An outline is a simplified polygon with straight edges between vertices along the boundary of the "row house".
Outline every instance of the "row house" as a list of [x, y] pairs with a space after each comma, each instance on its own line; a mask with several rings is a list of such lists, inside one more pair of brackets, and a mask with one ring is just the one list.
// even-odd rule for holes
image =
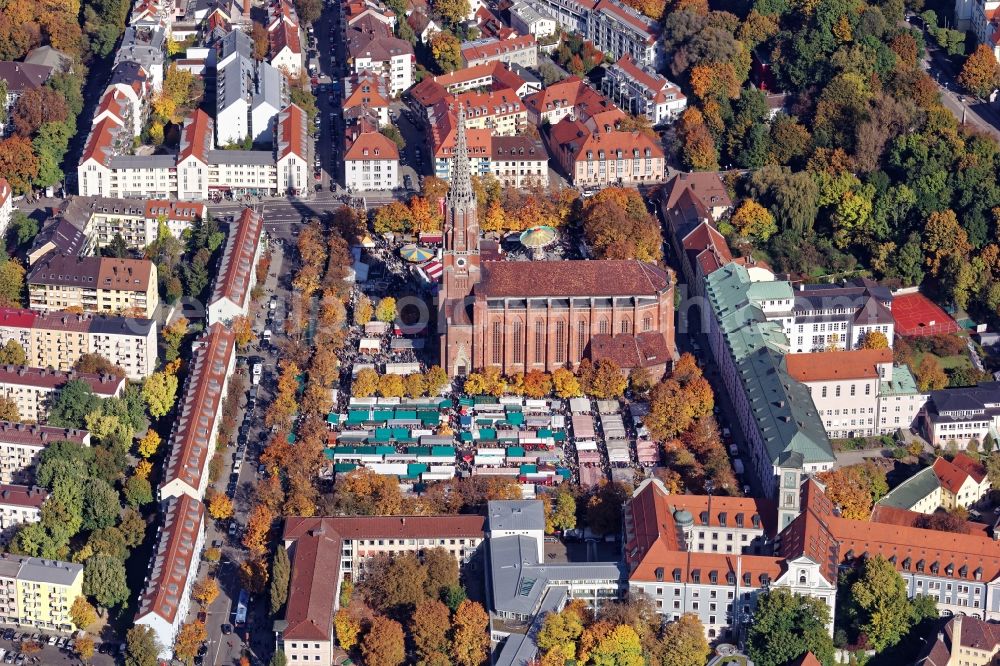
[[0, 367], [0, 396], [12, 401], [16, 405], [20, 419], [27, 423], [35, 423], [44, 421], [57, 394], [67, 382], [78, 380], [85, 382], [95, 395], [100, 398], [120, 397], [125, 385], [125, 380], [114, 376], [72, 371], [59, 371], [40, 368], [22, 367], [8, 365]]
[[215, 449], [228, 382], [235, 369], [235, 337], [231, 330], [218, 323], [213, 323], [195, 343], [188, 376], [179, 402], [177, 416], [169, 438], [169, 452], [159, 490], [160, 500], [185, 495], [200, 501], [208, 484], [208, 466]]
[[602, 91], [620, 108], [633, 115], [646, 117], [654, 126], [674, 120], [687, 108], [687, 100], [680, 88], [655, 72], [638, 66], [631, 56], [626, 54], [606, 70], [602, 83]]
[[464, 67], [472, 67], [497, 62], [533, 69], [538, 66], [538, 44], [534, 35], [514, 36], [506, 39], [490, 38], [463, 43], [461, 53]]
[[83, 564], [6, 554], [0, 556], [0, 622], [9, 625], [70, 632], [76, 628], [72, 620], [71, 608], [76, 598], [83, 596]]
[[909, 429], [918, 423], [918, 417], [929, 395], [918, 390], [916, 381], [906, 364], [894, 364], [892, 349], [857, 349], [846, 351], [833, 351], [787, 354], [785, 358], [788, 374], [808, 388], [829, 437], [836, 438], [871, 437], [891, 434], [901, 429]]
[[58, 441], [68, 441], [83, 446], [90, 446], [91, 440], [90, 433], [84, 430], [60, 428], [52, 426], [38, 425], [0, 421], [0, 483], [7, 485], [14, 484], [29, 484], [34, 482], [34, 469], [42, 452], [51, 444]]
[[49, 495], [44, 489], [35, 486], [0, 484], [0, 543], [8, 543], [20, 525], [40, 522], [42, 507]]
[[217, 323], [230, 324], [234, 318], [241, 316], [246, 317], [249, 313], [252, 290], [256, 284], [256, 269], [262, 253], [264, 224], [263, 215], [250, 208], [245, 208], [238, 219], [230, 224], [214, 282], [212, 294], [207, 305], [207, 317], [209, 325]]
[[328, 517], [290, 517], [286, 519], [282, 539], [292, 564], [290, 591], [283, 620], [276, 621], [275, 628], [280, 634], [278, 645], [292, 662], [332, 666], [334, 639], [332, 625], [343, 581], [359, 581], [365, 561], [378, 555], [392, 556], [412, 552], [420, 556], [433, 548], [443, 548], [461, 564], [468, 563], [484, 541], [484, 518], [472, 515], [450, 515], [446, 516]]
[[151, 319], [159, 306], [157, 268], [150, 260], [124, 259], [105, 257], [86, 257], [52, 254], [33, 265], [26, 278], [30, 309], [46, 312], [75, 308], [83, 312], [106, 314], [125, 314]]
[[173, 648], [178, 631], [187, 618], [190, 607], [192, 587], [198, 576], [201, 554], [205, 541], [205, 507], [201, 501], [186, 495], [166, 499], [161, 513], [162, 519], [156, 539], [156, 549], [152, 557], [134, 621], [134, 626], [145, 626], [152, 630], [159, 648], [158, 658], [169, 662], [173, 657]]
[[666, 162], [664, 153], [658, 142], [644, 133], [636, 131], [621, 131], [608, 124], [594, 130], [578, 120], [564, 119], [551, 130], [549, 142], [556, 160], [575, 186], [582, 187], [600, 187], [616, 185], [626, 186], [662, 182], [666, 172]]
[[157, 333], [154, 320], [58, 311], [45, 313], [24, 309], [7, 308], [0, 310], [0, 345], [12, 341], [17, 343], [24, 349], [29, 366], [54, 368], [63, 371], [71, 370], [76, 362], [85, 354], [99, 354], [113, 364], [122, 368], [130, 379], [140, 380], [150, 375], [155, 370], [157, 358]]
[[280, 0], [268, 6], [268, 20], [267, 27], [269, 46], [269, 61], [271, 66], [288, 74], [294, 78], [302, 72], [302, 61], [301, 38], [299, 22], [294, 6], [289, 0]]

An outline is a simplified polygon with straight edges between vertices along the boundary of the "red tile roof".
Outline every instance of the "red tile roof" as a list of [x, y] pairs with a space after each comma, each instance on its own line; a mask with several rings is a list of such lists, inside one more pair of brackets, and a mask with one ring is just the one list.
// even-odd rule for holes
[[613, 107], [612, 103], [586, 84], [580, 77], [573, 76], [548, 86], [542, 90], [525, 97], [524, 102], [528, 108], [540, 114], [562, 108], [573, 107], [587, 116]]
[[235, 339], [232, 331], [216, 322], [198, 339], [170, 439], [170, 451], [160, 488], [179, 480], [198, 493], [203, 475], [207, 473], [208, 462], [213, 453], [211, 437], [217, 426], [215, 420], [221, 412], [221, 404], [230, 363], [235, 352]]
[[935, 461], [932, 467], [942, 487], [953, 494], [957, 494], [969, 476], [965, 471], [942, 457], [938, 457]]
[[387, 160], [399, 160], [398, 146], [389, 138], [378, 132], [362, 132], [353, 141], [349, 140], [343, 159], [347, 161], [359, 160], [364, 161]]
[[574, 162], [625, 159], [631, 159], [636, 155], [641, 156], [645, 155], [649, 158], [664, 158], [663, 150], [657, 142], [642, 132], [634, 131], [604, 130], [592, 131], [582, 122], [565, 117], [552, 128], [550, 144], [554, 145]]
[[533, 49], [537, 49], [537, 42], [534, 35], [525, 35], [510, 39], [496, 40], [462, 48], [462, 58], [465, 63], [486, 59], [494, 59], [506, 54]]
[[85, 430], [60, 428], [52, 426], [48, 426], [14, 423], [6, 421], [0, 421], [0, 444], [10, 444], [43, 448], [56, 441], [70, 441], [89, 446], [90, 442], [90, 433]]
[[831, 381], [851, 379], [875, 379], [879, 377], [877, 364], [891, 364], [893, 360], [892, 349], [859, 349], [853, 350], [790, 354], [785, 355], [788, 374], [801, 382], [820, 381]]
[[283, 537], [284, 542], [293, 541], [310, 532], [322, 529], [324, 534], [336, 534], [345, 539], [380, 538], [483, 538], [485, 517], [477, 515], [438, 515], [436, 516], [382, 516], [288, 517], [285, 522]]
[[278, 145], [277, 160], [282, 159], [290, 154], [294, 154], [304, 160], [308, 160], [308, 133], [306, 125], [307, 121], [307, 115], [299, 106], [292, 104], [283, 109], [278, 115]]
[[204, 527], [204, 505], [197, 499], [184, 495], [167, 500], [167, 506], [163, 516], [163, 524], [158, 538], [156, 551], [140, 601], [140, 606], [135, 618], [136, 622], [149, 615], [155, 615], [163, 618], [169, 623], [174, 623], [179, 607], [189, 593], [188, 580], [193, 565], [201, 556], [198, 542]]
[[327, 641], [331, 640], [331, 631], [337, 584], [340, 573], [340, 561], [341, 539], [335, 534], [305, 534], [298, 538], [293, 548], [292, 569], [285, 617], [287, 624], [283, 634], [284, 639]]
[[0, 367], [0, 384], [52, 390], [59, 388], [69, 381], [74, 380], [83, 380], [98, 397], [106, 398], [118, 395], [124, 386], [126, 380], [110, 375], [101, 375], [94, 373], [81, 373], [74, 371], [61, 371], [47, 369], [8, 365]]
[[301, 54], [301, 46], [297, 28], [282, 20], [269, 34], [270, 54], [273, 59], [283, 50], [287, 47], [293, 54]]
[[48, 497], [48, 492], [41, 488], [34, 486], [0, 484], [0, 505], [40, 508], [44, 503]]
[[952, 464], [970, 475], [977, 484], [981, 483], [987, 478], [987, 469], [980, 463], [973, 459], [963, 452], [959, 452], [952, 460]]
[[505, 261], [482, 262], [482, 279], [475, 291], [489, 297], [596, 297], [657, 295], [671, 283], [669, 272], [654, 265], [635, 260], [609, 260], [603, 261], [561, 260], [553, 261], [511, 262]]
[[665, 335], [661, 333], [649, 332], [637, 334], [595, 335], [591, 338], [590, 357], [595, 362], [604, 359], [613, 359], [620, 368], [629, 369], [641, 367], [646, 368], [660, 366], [670, 361], [672, 357], [668, 347]]
[[254, 261], [264, 228], [263, 217], [251, 208], [245, 208], [237, 221], [231, 224], [227, 234], [222, 258], [217, 271], [215, 283], [209, 305], [225, 299], [241, 307], [248, 302], [251, 285], [256, 267]]
[[822, 666], [820, 661], [814, 656], [812, 652], [807, 652], [788, 664], [788, 666]]
[[732, 206], [732, 201], [725, 186], [718, 173], [712, 172], [678, 173], [666, 186], [667, 195], [665, 205], [667, 209], [673, 208], [678, 202], [683, 193], [687, 190], [699, 200], [706, 209], [722, 206], [728, 207]]
[[156, 219], [163, 215], [168, 220], [193, 222], [205, 215], [206, 209], [205, 204], [185, 201], [154, 199], [146, 202], [146, 208], [145, 215], [147, 219]]
[[203, 110], [197, 109], [190, 117], [185, 120], [182, 133], [178, 163], [192, 156], [207, 164], [207, 154], [211, 147], [213, 128], [213, 121]]
[[370, 108], [388, 107], [390, 100], [384, 80], [379, 74], [366, 70], [348, 77], [345, 86], [346, 97], [342, 105], [344, 109], [348, 109], [359, 106]]
[[81, 164], [92, 159], [107, 167], [113, 156], [113, 148], [115, 136], [120, 129], [120, 121], [110, 117], [105, 117], [92, 127], [87, 143], [81, 157]]

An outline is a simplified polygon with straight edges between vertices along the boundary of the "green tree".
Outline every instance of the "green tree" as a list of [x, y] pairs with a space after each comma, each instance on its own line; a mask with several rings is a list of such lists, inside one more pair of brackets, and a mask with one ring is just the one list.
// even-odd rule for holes
[[866, 560], [856, 580], [851, 586], [850, 613], [853, 617], [859, 629], [865, 633], [871, 646], [879, 652], [898, 643], [909, 630], [913, 619], [911, 606], [907, 593], [906, 584], [893, 565], [881, 556], [881, 554]]
[[156, 666], [161, 648], [156, 639], [156, 635], [152, 628], [145, 625], [137, 625], [129, 629], [126, 635], [126, 647], [125, 662], [126, 666]]
[[120, 514], [120, 498], [117, 492], [103, 479], [91, 478], [83, 490], [83, 529], [94, 530], [112, 526], [116, 523]]
[[426, 577], [424, 585], [425, 592], [431, 599], [439, 599], [446, 590], [459, 584], [459, 571], [456, 559], [445, 549], [441, 547], [435, 547], [425, 552], [423, 558], [423, 564], [426, 571]]
[[277, 615], [287, 602], [290, 579], [290, 564], [287, 552], [285, 548], [279, 545], [276, 550], [272, 566], [272, 570], [270, 588], [270, 597], [271, 611], [272, 615]]
[[39, 226], [37, 221], [31, 218], [25, 213], [19, 210], [14, 210], [12, 215], [8, 233], [8, 240], [14, 242], [19, 248], [25, 246], [35, 238], [39, 232]]
[[122, 561], [107, 555], [96, 555], [87, 560], [84, 569], [84, 578], [83, 585], [84, 593], [92, 597], [104, 608], [112, 608], [127, 601], [130, 593], [126, 581], [125, 567]]
[[130, 476], [126, 481], [123, 487], [123, 494], [125, 499], [129, 506], [136, 508], [140, 508], [152, 502], [154, 498], [151, 484], [148, 478], [136, 476]]
[[576, 501], [571, 493], [564, 489], [560, 489], [553, 499], [549, 500], [549, 505], [552, 507], [546, 511], [546, 531], [550, 533], [560, 531], [576, 528]]
[[778, 587], [759, 594], [756, 609], [747, 634], [747, 653], [754, 663], [763, 666], [781, 666], [807, 652], [811, 652], [824, 664], [832, 664], [834, 647], [826, 628], [831, 616], [828, 606], [820, 599], [794, 595], [789, 589]]
[[60, 390], [49, 411], [48, 424], [59, 427], [83, 429], [86, 425], [86, 416], [99, 408], [102, 400], [95, 395], [87, 382], [77, 379], [66, 382]]
[[273, 655], [269, 663], [269, 666], [287, 666], [287, 658], [283, 651], [279, 649]]
[[27, 357], [24, 349], [18, 341], [11, 339], [0, 348], [0, 365], [13, 365], [22, 366], [27, 365]]

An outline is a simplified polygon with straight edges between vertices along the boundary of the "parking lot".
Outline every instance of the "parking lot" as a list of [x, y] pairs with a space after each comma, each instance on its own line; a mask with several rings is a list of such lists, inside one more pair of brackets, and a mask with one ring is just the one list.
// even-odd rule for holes
[[[21, 666], [36, 664], [52, 665], [65, 664], [83, 664], [73, 650], [74, 643], [69, 637], [37, 632], [25, 632], [5, 627], [0, 634], [0, 663]], [[101, 666], [110, 666], [116, 662], [109, 653], [118, 651], [118, 644], [109, 644], [96, 646], [104, 652], [95, 652], [95, 656], [87, 663]]]

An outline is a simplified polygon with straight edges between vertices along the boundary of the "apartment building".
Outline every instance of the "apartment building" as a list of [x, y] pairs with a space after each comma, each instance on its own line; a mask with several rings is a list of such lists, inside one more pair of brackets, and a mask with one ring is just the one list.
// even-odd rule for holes
[[993, 52], [995, 57], [1000, 58], [1000, 19], [997, 15], [1000, 4], [997, 0], [956, 0], [956, 21], [964, 21], [967, 26], [971, 17], [971, 28], [976, 35], [978, 43], [987, 45]]
[[65, 372], [39, 368], [8, 366], [0, 366], [0, 395], [14, 402], [21, 420], [28, 423], [43, 421], [47, 416], [50, 405], [56, 394], [69, 380], [83, 380], [99, 398], [118, 397], [124, 388], [126, 380], [112, 376], [70, 371]]
[[656, 21], [645, 16], [635, 9], [615, 0], [599, 0], [589, 15], [587, 30], [587, 38], [602, 52], [614, 61], [628, 55], [637, 63], [655, 68], [661, 64], [663, 59], [662, 45], [659, 41], [659, 27]]
[[891, 434], [901, 428], [907, 429], [917, 424], [920, 411], [926, 402], [928, 394], [918, 391], [915, 379], [907, 366], [894, 364], [892, 349], [858, 349], [857, 350], [788, 354], [785, 358], [788, 374], [807, 387], [829, 438], [868, 437]]
[[538, 44], [534, 35], [529, 35], [516, 36], [505, 39], [493, 38], [482, 39], [463, 43], [461, 51], [464, 67], [472, 67], [497, 62], [533, 69], [538, 66]]
[[217, 86], [216, 141], [219, 146], [238, 144], [249, 138], [255, 143], [267, 144], [273, 140], [273, 123], [280, 110], [286, 104], [287, 94], [285, 79], [281, 72], [265, 62], [257, 62], [252, 57], [252, 50], [246, 54], [241, 51], [245, 48], [241, 43], [241, 50], [224, 65], [217, 68]]
[[71, 619], [70, 610], [76, 598], [83, 595], [83, 564], [4, 554], [0, 558], [0, 622], [10, 625], [62, 631], [71, 631], [75, 629]]
[[613, 104], [578, 77], [572, 76], [525, 97], [524, 102], [527, 109], [529, 122], [540, 127], [544, 125], [554, 126], [566, 118], [583, 121], [616, 108]]
[[161, 222], [174, 237], [178, 238], [206, 214], [206, 207], [200, 203], [161, 199], [120, 199], [95, 196], [91, 197], [76, 196], [63, 201], [55, 211], [55, 215], [69, 221], [87, 237], [83, 252], [87, 254], [108, 245], [119, 235], [130, 249], [143, 249], [158, 238]]
[[509, 9], [511, 27], [520, 34], [532, 34], [538, 39], [543, 39], [555, 34], [558, 29], [558, 22], [534, 3], [527, 0], [517, 0]]
[[607, 68], [602, 83], [602, 92], [620, 108], [633, 115], [646, 117], [653, 125], [659, 125], [676, 119], [687, 107], [686, 96], [681, 92], [680, 88], [652, 70], [638, 66], [631, 56], [627, 54], [619, 58], [617, 62]]
[[0, 177], [0, 235], [6, 237], [7, 231], [11, 220], [13, 208], [13, 193], [8, 181], [4, 178]]
[[283, 109], [278, 115], [276, 136], [277, 180], [279, 190], [295, 196], [307, 193], [309, 189], [309, 157], [307, 115], [298, 105], [291, 104]]
[[27, 276], [30, 309], [46, 312], [75, 308], [85, 312], [112, 314], [124, 313], [151, 319], [158, 308], [158, 287], [156, 266], [149, 260], [124, 259], [105, 257], [85, 257], [50, 254], [34, 265]]
[[375, 127], [366, 122], [352, 124], [346, 131], [344, 158], [345, 187], [352, 191], [387, 191], [395, 189], [399, 184], [399, 150], [395, 142], [377, 131]]
[[923, 428], [925, 436], [931, 444], [937, 447], [944, 447], [950, 440], [959, 443], [961, 448], [974, 438], [981, 443], [988, 434], [997, 439], [1000, 432], [1000, 382], [988, 381], [973, 387], [958, 387], [932, 391], [925, 410]]
[[193, 357], [181, 400], [180, 408], [169, 438], [170, 451], [159, 490], [160, 500], [185, 495], [201, 501], [208, 483], [208, 465], [214, 452], [228, 381], [235, 369], [235, 338], [231, 330], [215, 322], [193, 345]]
[[[442, 100], [448, 95], [488, 88], [495, 90], [511, 90], [520, 98], [534, 92], [541, 90], [541, 83], [533, 78], [522, 68], [499, 62], [491, 62], [481, 65], [463, 68], [448, 74], [425, 78], [406, 94], [412, 107], [419, 114], [424, 114], [426, 110]], [[512, 70], [517, 67], [518, 73]], [[530, 80], [523, 77], [528, 75]]]
[[0, 542], [7, 543], [19, 525], [40, 522], [41, 509], [48, 496], [48, 492], [41, 488], [35, 486], [0, 484]]
[[389, 109], [391, 98], [386, 80], [380, 74], [370, 71], [363, 71], [344, 78], [344, 100], [342, 105], [345, 122], [349, 122], [373, 113], [378, 120], [379, 127], [389, 125]]
[[152, 558], [133, 624], [151, 627], [160, 647], [159, 658], [168, 661], [173, 658], [173, 647], [178, 630], [187, 618], [191, 600], [191, 590], [197, 575], [205, 539], [205, 507], [199, 500], [186, 495], [165, 499], [161, 523], [158, 527], [156, 550]]
[[579, 120], [564, 119], [551, 130], [549, 142], [554, 158], [575, 186], [582, 187], [626, 186], [662, 182], [666, 174], [666, 162], [664, 153], [658, 142], [644, 133], [636, 131], [621, 131], [608, 124], [593, 129]]
[[548, 155], [541, 141], [523, 136], [491, 137], [490, 173], [496, 177], [502, 185], [520, 188], [525, 188], [537, 185], [544, 186], [548, 181]]
[[393, 36], [392, 26], [370, 12], [352, 19], [346, 28], [347, 57], [353, 73], [372, 71], [381, 74], [388, 83], [389, 95], [396, 96], [411, 87], [413, 83], [416, 60], [412, 45], [408, 42]]
[[489, 129], [493, 136], [515, 136], [522, 132], [527, 123], [527, 111], [521, 100], [511, 89], [484, 92], [470, 92], [460, 93], [438, 103], [433, 109], [428, 111], [429, 122], [433, 125], [436, 118], [449, 114], [453, 115], [460, 109], [464, 110], [466, 129]]
[[262, 215], [250, 208], [245, 208], [238, 219], [229, 225], [222, 256], [207, 309], [208, 324], [220, 323], [229, 324], [236, 316], [246, 316], [249, 312], [252, 291], [256, 283], [256, 268], [261, 256], [264, 224]]
[[99, 354], [124, 370], [130, 379], [141, 379], [154, 372], [156, 363], [157, 337], [155, 322], [151, 320], [65, 312], [40, 313], [31, 310], [8, 308], [0, 310], [0, 344], [15, 340], [24, 349], [30, 366], [68, 371], [83, 354]]
[[84, 430], [58, 428], [53, 426], [44, 426], [0, 421], [0, 483], [7, 485], [14, 484], [30, 484], [34, 482], [34, 468], [42, 451], [53, 442], [68, 441], [90, 447], [90, 433]]
[[939, 456], [932, 465], [921, 470], [901, 483], [878, 502], [878, 506], [887, 507], [925, 514], [930, 514], [941, 508], [950, 511], [960, 507], [967, 509], [980, 500], [990, 491], [990, 485], [985, 467], [964, 453], [959, 453], [951, 460]]
[[296, 78], [302, 71], [302, 60], [301, 39], [297, 24], [291, 24], [283, 20], [278, 22], [268, 33], [269, 49], [269, 64], [275, 69]]

